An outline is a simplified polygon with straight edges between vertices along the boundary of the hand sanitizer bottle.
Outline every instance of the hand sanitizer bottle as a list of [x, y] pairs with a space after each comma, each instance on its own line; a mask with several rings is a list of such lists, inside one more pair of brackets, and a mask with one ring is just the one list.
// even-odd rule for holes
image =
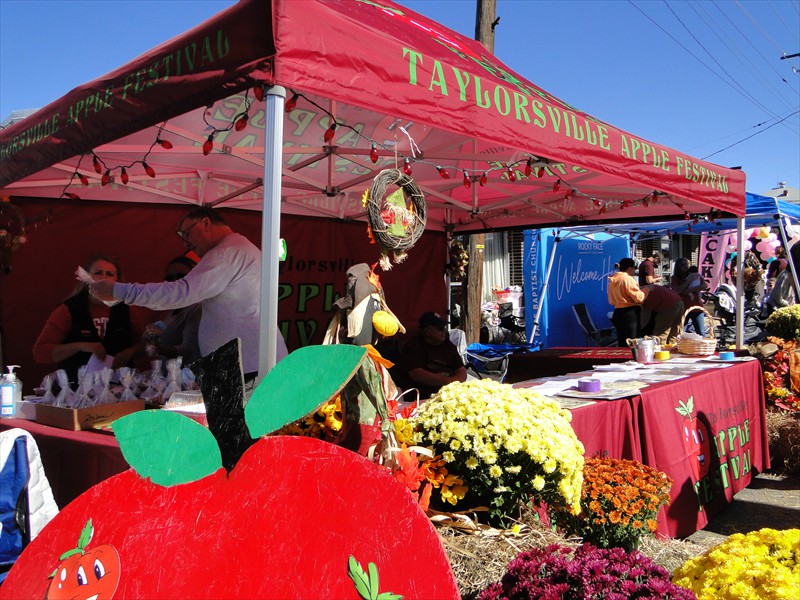
[[22, 401], [22, 383], [17, 377], [13, 370], [20, 367], [17, 365], [9, 365], [8, 368], [9, 373], [1, 377], [0, 384], [0, 418], [13, 418], [16, 414], [16, 403]]

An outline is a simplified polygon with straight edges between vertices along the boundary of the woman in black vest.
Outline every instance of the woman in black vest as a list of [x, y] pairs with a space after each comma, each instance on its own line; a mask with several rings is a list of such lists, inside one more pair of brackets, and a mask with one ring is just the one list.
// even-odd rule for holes
[[[127, 366], [141, 348], [140, 340], [143, 326], [132, 321], [130, 307], [121, 303], [109, 306], [89, 295], [87, 284], [80, 283], [71, 296], [55, 309], [48, 319], [33, 348], [34, 359], [39, 363], [46, 364], [56, 363], [67, 372], [71, 384], [77, 384], [77, 375], [79, 367], [87, 363], [93, 353], [100, 361], [105, 361], [106, 356], [114, 356], [112, 368]], [[120, 280], [121, 271], [117, 257], [96, 253], [90, 256], [84, 267], [93, 279]]]

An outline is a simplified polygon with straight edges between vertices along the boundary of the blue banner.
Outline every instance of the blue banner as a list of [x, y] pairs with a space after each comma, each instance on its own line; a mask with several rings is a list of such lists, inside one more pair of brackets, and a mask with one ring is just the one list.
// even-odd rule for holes
[[627, 236], [612, 236], [597, 234], [594, 239], [581, 238], [563, 239], [557, 243], [552, 269], [546, 291], [544, 279], [552, 246], [556, 242], [551, 230], [533, 230], [525, 232], [524, 242], [525, 260], [524, 265], [526, 320], [529, 340], [535, 319], [536, 307], [542, 305], [536, 339], [546, 347], [580, 347], [586, 345], [586, 339], [572, 311], [572, 304], [585, 303], [597, 328], [612, 327], [608, 314], [614, 309], [607, 301], [607, 279], [615, 271], [614, 264], [631, 255]]

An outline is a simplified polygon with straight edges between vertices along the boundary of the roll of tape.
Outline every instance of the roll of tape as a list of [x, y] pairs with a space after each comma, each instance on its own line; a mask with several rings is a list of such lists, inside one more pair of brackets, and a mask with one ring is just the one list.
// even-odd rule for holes
[[654, 356], [655, 360], [663, 361], [668, 360], [672, 357], [669, 351], [655, 351]]
[[579, 391], [584, 392], [596, 392], [600, 391], [601, 387], [601, 383], [599, 379], [591, 378], [587, 378], [583, 379], [578, 379], [578, 387]]
[[726, 352], [720, 352], [719, 355], [720, 360], [731, 360], [735, 357], [734, 352], [728, 351], [724, 351]]

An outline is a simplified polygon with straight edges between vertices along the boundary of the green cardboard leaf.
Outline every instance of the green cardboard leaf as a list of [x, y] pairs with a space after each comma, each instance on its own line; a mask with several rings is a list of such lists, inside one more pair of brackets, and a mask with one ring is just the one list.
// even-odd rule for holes
[[348, 560], [348, 575], [354, 583], [357, 592], [363, 600], [370, 600], [369, 595], [369, 580], [360, 563], [351, 555]]
[[125, 459], [137, 473], [162, 486], [169, 486], [199, 480], [222, 467], [221, 453], [216, 440], [209, 430], [193, 420], [181, 414], [164, 410], [146, 410], [131, 414], [116, 420], [112, 426]]
[[353, 376], [368, 353], [364, 347], [348, 345], [317, 345], [298, 349], [276, 364], [254, 391], [245, 408], [245, 420], [252, 437], [257, 438], [268, 434], [313, 412], [338, 393]]

